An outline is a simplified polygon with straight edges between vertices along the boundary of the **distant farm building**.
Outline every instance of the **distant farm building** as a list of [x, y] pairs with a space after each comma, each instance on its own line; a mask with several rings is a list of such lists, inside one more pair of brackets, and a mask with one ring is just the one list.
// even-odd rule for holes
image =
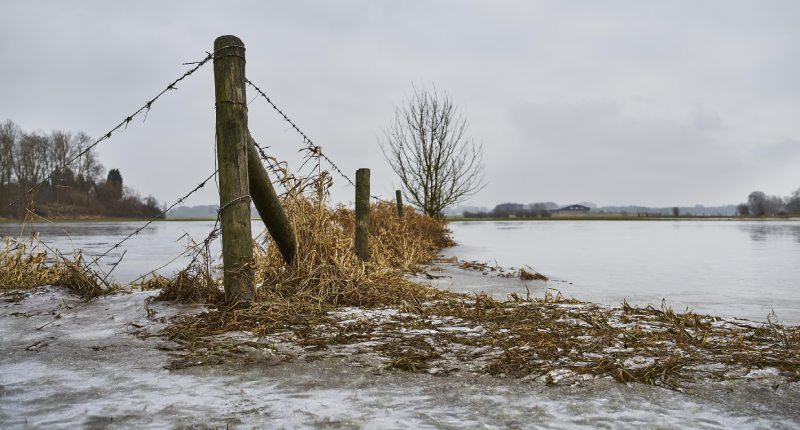
[[552, 213], [557, 214], [576, 214], [587, 213], [592, 209], [589, 207], [577, 204], [567, 206], [559, 209], [553, 210]]

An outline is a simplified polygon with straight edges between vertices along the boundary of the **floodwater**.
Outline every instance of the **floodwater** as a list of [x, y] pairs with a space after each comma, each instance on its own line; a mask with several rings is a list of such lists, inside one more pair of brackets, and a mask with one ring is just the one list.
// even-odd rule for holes
[[[553, 279], [549, 283], [527, 282], [532, 294], [540, 294], [546, 288], [558, 289], [563, 295], [618, 307], [625, 300], [632, 304], [661, 306], [662, 299], [677, 311], [689, 308], [699, 313], [764, 321], [772, 310], [782, 324], [800, 325], [800, 220], [784, 221], [677, 221], [549, 221], [457, 222], [450, 225], [459, 246], [445, 250], [445, 255], [514, 267], [527, 265]], [[498, 286], [487, 290], [502, 298], [510, 292], [508, 287]], [[525, 287], [512, 285], [510, 291], [525, 292]]]
[[[152, 223], [138, 234], [134, 235], [118, 248], [112, 250], [99, 261], [103, 270], [109, 270], [122, 258], [112, 273], [113, 277], [123, 283], [127, 283], [159, 267], [159, 273], [169, 275], [186, 266], [188, 258], [175, 258], [185, 251], [191, 240], [201, 243], [215, 227], [214, 221], [171, 222], [165, 221]], [[53, 223], [30, 223], [23, 226], [9, 223], [0, 224], [0, 235], [23, 238], [35, 233], [49, 246], [65, 254], [80, 250], [88, 261], [106, 252], [115, 244], [141, 227], [145, 222], [75, 222]], [[220, 248], [219, 240], [212, 242], [212, 252], [219, 252]], [[258, 225], [253, 221], [254, 231]]]
[[[353, 366], [346, 356], [307, 362], [300, 360], [280, 364], [268, 359], [244, 366], [211, 366], [169, 371], [163, 368], [169, 363], [169, 342], [158, 337], [143, 338], [132, 334], [143, 330], [154, 334], [165, 324], [148, 319], [143, 300], [154, 292], [141, 292], [102, 297], [87, 304], [57, 288], [43, 288], [16, 304], [0, 300], [0, 428], [197, 428], [407, 428], [411, 429], [460, 428], [541, 428], [556, 429], [587, 428], [693, 428], [716, 429], [740, 428], [789, 429], [800, 426], [799, 383], [775, 382], [770, 372], [754, 371], [743, 380], [701, 384], [687, 384], [682, 392], [638, 384], [624, 385], [607, 378], [581, 381], [572, 385], [547, 386], [541, 380], [519, 380], [455, 373], [443, 377]], [[161, 303], [153, 303], [157, 319], [193, 309]]]
[[[530, 428], [797, 428], [800, 424], [800, 383], [776, 379], [770, 370], [752, 372], [742, 380], [686, 384], [683, 392], [638, 384], [624, 385], [607, 378], [580, 381], [572, 385], [547, 386], [542, 380], [518, 380], [454, 373], [443, 377], [354, 366], [347, 357], [278, 363], [274, 360], [257, 361], [247, 366], [219, 366], [167, 371], [170, 344], [165, 338], [134, 336], [137, 332], [157, 333], [164, 323], [157, 319], [198, 308], [155, 303], [156, 321], [148, 319], [143, 300], [154, 292], [141, 292], [102, 297], [86, 304], [58, 288], [42, 288], [18, 302], [0, 299], [0, 428]], [[659, 302], [663, 293], [673, 305], [703, 298], [682, 293], [726, 283], [735, 286], [727, 303], [710, 309], [725, 312], [749, 306], [749, 291], [768, 291], [791, 305], [790, 273], [800, 247], [797, 224], [791, 223], [627, 223], [525, 223], [457, 223], [451, 226], [460, 245], [447, 251], [463, 259], [494, 260], [507, 267], [525, 264], [565, 282], [551, 282], [575, 297], [618, 303], [623, 296], [635, 301]], [[102, 263], [108, 269], [126, 252], [113, 274], [123, 283], [166, 263], [185, 249], [187, 233], [199, 242], [213, 228], [213, 222], [158, 222], [129, 241], [123, 249], [113, 251]], [[49, 244], [65, 252], [76, 247], [93, 256], [136, 229], [139, 223], [29, 224]], [[446, 272], [450, 288], [466, 291], [491, 290], [496, 294], [525, 287], [520, 281], [454, 269]], [[733, 268], [744, 274], [763, 261], [769, 275], [762, 278], [770, 282], [748, 284], [750, 278], [715, 272], [720, 268]], [[674, 268], [661, 268], [649, 258], [679, 253], [661, 261]], [[0, 234], [19, 232], [19, 226], [0, 224]], [[182, 267], [180, 259], [161, 270], [167, 274]], [[746, 252], [727, 267], [720, 262]], [[528, 282], [532, 293], [546, 286]], [[721, 241], [708, 247], [705, 240]]]
[[[435, 283], [456, 291], [475, 292], [485, 291], [502, 299], [512, 291], [542, 295], [547, 287], [579, 299], [618, 307], [626, 299], [630, 304], [660, 306], [662, 299], [677, 311], [689, 308], [701, 313], [763, 321], [772, 310], [782, 324], [800, 325], [800, 221], [701, 221], [679, 220], [672, 221], [484, 221], [451, 223], [450, 227], [459, 246], [444, 250], [443, 255], [517, 268], [527, 265], [551, 278], [550, 282], [511, 283], [490, 279], [476, 284], [456, 277], [449, 283]], [[109, 270], [126, 253], [112, 275], [121, 282], [128, 282], [172, 260], [184, 250], [189, 240], [202, 241], [215, 225], [212, 221], [177, 222], [156, 222], [102, 259], [102, 266]], [[38, 223], [26, 225], [22, 235], [37, 232], [46, 243], [64, 252], [80, 249], [89, 257], [103, 253], [117, 241], [136, 230], [141, 222], [79, 222], [54, 224]], [[170, 274], [183, 267], [187, 259], [179, 258], [162, 269], [161, 273]], [[0, 234], [19, 236], [20, 227], [14, 224], [0, 224]], [[260, 224], [253, 220], [254, 238], [260, 231]], [[212, 252], [219, 252], [219, 240], [212, 244]]]

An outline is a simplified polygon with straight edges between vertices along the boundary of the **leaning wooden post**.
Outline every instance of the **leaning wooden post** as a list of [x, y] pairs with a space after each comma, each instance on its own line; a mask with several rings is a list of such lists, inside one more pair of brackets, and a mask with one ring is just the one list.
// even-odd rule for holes
[[362, 261], [367, 261], [369, 258], [368, 240], [369, 236], [369, 214], [370, 192], [370, 170], [366, 168], [357, 169], [356, 176], [355, 216], [356, 217], [355, 238], [355, 249], [357, 257]]
[[404, 214], [402, 195], [401, 190], [396, 190], [396, 197], [397, 211], [399, 218], [403, 218]]
[[250, 203], [247, 147], [250, 143], [248, 129], [245, 84], [245, 49], [242, 41], [234, 36], [221, 36], [214, 41], [214, 70], [216, 114], [217, 154], [220, 202], [219, 212], [222, 238], [223, 270], [223, 279], [226, 299], [229, 303], [253, 301], [255, 292], [253, 262], [253, 249], [250, 218]]
[[254, 143], [251, 138], [247, 146], [248, 158], [249, 190], [255, 206], [270, 235], [275, 243], [287, 265], [293, 262], [297, 248], [295, 233], [275, 191], [267, 172], [260, 160]]

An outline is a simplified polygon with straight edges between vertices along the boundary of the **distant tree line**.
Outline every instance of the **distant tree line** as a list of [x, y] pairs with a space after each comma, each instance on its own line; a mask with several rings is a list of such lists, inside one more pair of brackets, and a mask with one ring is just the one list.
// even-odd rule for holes
[[[55, 130], [49, 133], [24, 131], [11, 120], [6, 120], [0, 127], [0, 217], [24, 217], [31, 202], [36, 214], [49, 217], [101, 216], [118, 217], [153, 217], [161, 212], [157, 200], [151, 196], [143, 199], [133, 190], [124, 186], [121, 171], [112, 168], [104, 178], [105, 170], [93, 149], [78, 157], [92, 143], [92, 139], [84, 132], [75, 133]], [[26, 197], [22, 203], [5, 208], [19, 198], [29, 189], [47, 178], [53, 176], [38, 188], [31, 200]]]
[[[709, 207], [700, 205], [680, 207], [676, 206], [670, 207], [651, 207], [630, 205], [626, 206], [605, 206], [599, 207], [591, 202], [580, 202], [579, 204], [590, 208], [592, 214], [617, 214], [626, 216], [649, 217], [683, 216], [687, 217], [704, 216], [734, 216], [737, 211], [737, 205], [713, 206]], [[502, 203], [489, 210], [482, 208], [471, 207], [461, 211], [454, 210], [453, 214], [458, 214], [468, 218], [537, 218], [554, 216], [555, 210], [562, 207], [553, 202], [544, 202], [531, 204], [509, 203]]]
[[782, 197], [775, 195], [767, 195], [763, 192], [759, 191], [755, 191], [750, 194], [746, 203], [742, 203], [737, 206], [737, 213], [741, 216], [763, 217], [766, 216], [794, 215], [800, 214], [800, 188], [793, 192], [790, 196]]
[[552, 216], [552, 210], [559, 208], [554, 202], [540, 203], [523, 204], [515, 203], [503, 203], [496, 206], [491, 210], [487, 212], [483, 211], [465, 211], [462, 215], [466, 218], [539, 218]]

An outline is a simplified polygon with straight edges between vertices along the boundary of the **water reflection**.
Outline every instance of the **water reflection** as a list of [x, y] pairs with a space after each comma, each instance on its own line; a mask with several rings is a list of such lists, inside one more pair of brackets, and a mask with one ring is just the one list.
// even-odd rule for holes
[[[73, 236], [77, 237], [106, 236], [124, 236], [133, 232], [141, 226], [145, 222], [76, 222], [72, 223], [46, 223], [16, 224], [11, 223], [7, 224], [0, 224], [0, 235], [16, 237], [28, 237], [33, 234], [37, 234], [43, 237], [59, 238]], [[159, 224], [155, 222], [140, 232], [140, 234], [147, 235], [151, 235], [156, 234], [159, 228]]]
[[[567, 281], [547, 285], [575, 298], [617, 306], [625, 300], [633, 304], [659, 306], [663, 298], [675, 309], [691, 308], [701, 313], [738, 317], [763, 321], [773, 309], [783, 323], [800, 324], [800, 267], [797, 263], [800, 252], [800, 221], [682, 221], [533, 221], [500, 223], [486, 222], [452, 223], [451, 228], [459, 245], [444, 252], [465, 260], [477, 260], [517, 267], [528, 265], [556, 280]], [[486, 291], [502, 298], [511, 291], [495, 291], [494, 286], [486, 284]], [[543, 295], [545, 286], [529, 285], [531, 292]], [[519, 294], [526, 292], [521, 284]]]
[[[107, 253], [98, 263], [105, 271], [115, 267], [113, 275], [120, 282], [130, 282], [145, 273], [170, 261], [175, 260], [159, 271], [166, 275], [174, 273], [184, 267], [187, 262], [186, 258], [175, 258], [186, 249], [189, 239], [202, 240], [213, 227], [213, 221], [182, 222], [166, 222], [153, 223], [126, 241], [124, 245]], [[35, 233], [49, 246], [65, 254], [79, 252], [86, 258], [92, 258], [105, 254], [112, 246], [144, 225], [145, 221], [133, 221], [129, 222], [81, 222], [59, 223], [35, 223], [22, 225], [9, 223], [0, 225], [0, 235], [21, 238], [26, 238]], [[216, 241], [211, 244], [212, 252], [216, 256], [220, 244]], [[114, 265], [125, 253], [119, 265]]]
[[739, 229], [749, 234], [750, 238], [754, 241], [761, 242], [771, 239], [782, 238], [791, 238], [800, 244], [800, 224], [795, 223], [787, 224], [778, 224], [774, 222], [761, 222], [757, 223], [740, 224]]

